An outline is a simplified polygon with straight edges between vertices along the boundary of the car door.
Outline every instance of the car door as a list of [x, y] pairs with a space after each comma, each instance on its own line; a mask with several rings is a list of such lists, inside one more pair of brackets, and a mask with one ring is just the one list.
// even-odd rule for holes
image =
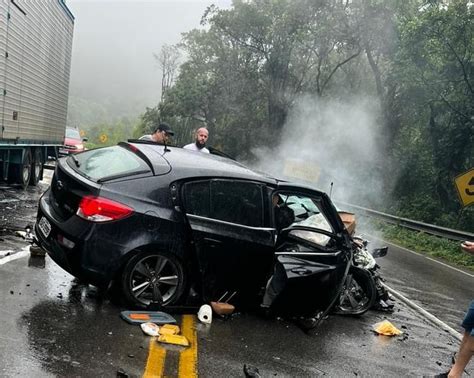
[[[327, 196], [322, 193], [306, 191], [300, 192], [293, 189], [281, 190], [272, 194], [279, 196], [278, 200], [274, 200], [274, 205], [278, 202], [280, 207], [286, 207], [292, 211], [285, 210], [285, 217], [289, 212], [293, 214], [292, 220], [279, 234], [276, 248], [274, 273], [267, 288], [264, 304], [269, 305], [279, 312], [289, 315], [312, 316], [316, 314], [320, 316], [327, 313], [339, 296], [342, 285], [349, 269], [351, 256], [348, 235], [342, 223], [337, 217], [334, 207]], [[276, 206], [274, 213], [276, 218], [279, 213]]]
[[255, 303], [260, 290], [264, 285], [272, 268], [274, 253], [275, 229], [269, 226], [268, 205], [265, 200], [266, 187], [262, 183], [240, 180], [212, 179], [189, 182], [183, 185], [182, 194], [186, 216], [192, 231], [192, 235], [202, 280], [203, 296], [205, 300], [217, 300], [226, 292], [230, 294], [236, 292], [234, 300], [242, 305]]

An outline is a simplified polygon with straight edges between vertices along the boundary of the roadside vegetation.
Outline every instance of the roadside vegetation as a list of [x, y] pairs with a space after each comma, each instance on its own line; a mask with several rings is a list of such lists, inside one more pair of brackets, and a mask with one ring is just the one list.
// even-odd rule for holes
[[[328, 168], [328, 163], [321, 163], [321, 180], [329, 171], [335, 178], [319, 186], [326, 191], [333, 180], [335, 189], [349, 187], [357, 196], [343, 198], [346, 202], [428, 223], [472, 232], [474, 228], [474, 206], [462, 209], [453, 178], [474, 167], [474, 7], [471, 0], [358, 0], [350, 1], [328, 0], [234, 0], [229, 8], [209, 7], [202, 17], [202, 27], [183, 34], [182, 42], [175, 46], [166, 46], [155, 56], [162, 72], [161, 99], [157, 107], [145, 109], [139, 121], [122, 128], [118, 124], [89, 126], [90, 142], [97, 144], [97, 137], [105, 130], [112, 135], [108, 143], [149, 132], [154, 121], [169, 122], [176, 133], [174, 142], [178, 145], [189, 143], [196, 128], [203, 126], [209, 128], [211, 144], [239, 160], [251, 163], [259, 161], [259, 152], [267, 148], [274, 162], [293, 156], [278, 148], [282, 141], [289, 141], [301, 148], [295, 154], [324, 152], [335, 159], [347, 153], [346, 160]], [[342, 143], [339, 155], [329, 142], [336, 137], [326, 122], [313, 122], [325, 109], [327, 104], [339, 104], [339, 116], [357, 99], [366, 99], [366, 109], [340, 122]], [[291, 119], [301, 108], [301, 98], [311, 98], [306, 134], [286, 132], [292, 127]], [[423, 249], [439, 251], [425, 245], [424, 236], [411, 237], [387, 228], [387, 235], [420, 243]], [[372, 121], [371, 137], [364, 134], [366, 113]], [[380, 152], [379, 156], [371, 156], [368, 142], [373, 140]], [[358, 154], [349, 155], [358, 146]]]
[[376, 221], [371, 223], [373, 228], [379, 232], [381, 237], [385, 240], [422, 254], [446, 261], [447, 263], [474, 271], [474, 256], [463, 251], [460, 246], [461, 242], [446, 239], [427, 234], [422, 232], [411, 230], [398, 226]]

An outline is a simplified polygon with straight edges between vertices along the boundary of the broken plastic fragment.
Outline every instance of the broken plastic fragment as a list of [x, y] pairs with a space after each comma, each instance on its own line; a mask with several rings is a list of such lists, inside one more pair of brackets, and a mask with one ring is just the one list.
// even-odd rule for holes
[[151, 336], [158, 336], [159, 334], [160, 327], [156, 324], [151, 322], [144, 322], [146, 323], [141, 323], [140, 326], [143, 332], [148, 335]]
[[233, 313], [235, 309], [236, 308], [232, 305], [228, 303], [222, 302], [217, 302], [211, 301], [211, 306], [214, 312], [218, 315], [229, 315]]
[[163, 334], [158, 337], [158, 341], [164, 343], [185, 346], [189, 346], [189, 342], [185, 336], [179, 335], [171, 335]]
[[180, 331], [180, 329], [178, 325], [168, 324], [164, 324], [164, 325], [160, 327], [159, 334], [177, 335]]
[[402, 334], [403, 332], [396, 328], [392, 323], [387, 320], [384, 320], [384, 321], [377, 323], [373, 326], [374, 331], [379, 335], [394, 336]]

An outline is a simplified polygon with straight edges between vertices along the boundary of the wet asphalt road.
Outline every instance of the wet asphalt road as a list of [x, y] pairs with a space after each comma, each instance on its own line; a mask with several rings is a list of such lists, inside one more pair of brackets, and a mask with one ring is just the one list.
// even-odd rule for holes
[[462, 334], [463, 330], [460, 324], [470, 303], [474, 298], [474, 272], [451, 267], [447, 264], [396, 246], [386, 243], [389, 247], [389, 254], [378, 261], [384, 272], [391, 272], [384, 275], [387, 284], [401, 293]]
[[[418, 315], [401, 304], [397, 304], [397, 309], [392, 315], [370, 312], [359, 318], [332, 316], [312, 335], [305, 334], [291, 322], [275, 319], [265, 319], [249, 314], [239, 314], [226, 321], [217, 319], [209, 326], [197, 324], [197, 369], [200, 376], [243, 376], [243, 364], [249, 364], [258, 368], [263, 376], [313, 376], [317, 375], [340, 376], [420, 376], [445, 370], [457, 343], [453, 338], [420, 319]], [[139, 327], [124, 322], [119, 316], [121, 308], [89, 286], [81, 285], [46, 257], [43, 268], [41, 260], [26, 256], [0, 266], [2, 281], [0, 292], [1, 303], [0, 356], [1, 376], [83, 376], [115, 376], [119, 370], [133, 376], [141, 376], [146, 369], [150, 338], [142, 334]], [[386, 317], [404, 331], [406, 335], [393, 338], [373, 335], [371, 326]], [[182, 363], [179, 359], [182, 350], [178, 347], [166, 348], [167, 356], [163, 363], [166, 376], [177, 376]]]
[[[0, 258], [0, 376], [32, 376], [36, 377], [61, 376], [116, 376], [118, 371], [137, 377], [158, 371], [169, 376], [189, 376], [195, 369], [201, 376], [243, 376], [243, 364], [249, 364], [258, 368], [262, 376], [414, 376], [433, 375], [447, 370], [450, 359], [458, 344], [451, 336], [439, 330], [401, 303], [397, 303], [394, 314], [385, 314], [371, 311], [359, 318], [330, 316], [313, 335], [307, 335], [291, 322], [275, 319], [264, 319], [252, 314], [238, 314], [226, 321], [215, 319], [210, 326], [196, 324], [194, 317], [188, 317], [187, 327], [196, 330], [197, 338], [191, 348], [161, 347], [142, 332], [138, 326], [129, 325], [118, 317], [122, 308], [93, 287], [80, 284], [48, 258], [30, 258], [26, 242], [11, 234], [10, 226], [23, 226], [35, 219], [35, 206], [40, 192], [47, 187], [43, 183], [39, 188], [25, 191], [0, 188], [0, 229], [8, 228], [0, 234], [0, 251], [11, 251], [12, 256]], [[472, 293], [473, 277], [432, 262], [432, 267], [424, 258], [393, 247], [388, 256], [379, 261], [389, 284], [456, 328]], [[371, 326], [385, 317], [404, 331], [404, 335], [394, 338], [373, 335]], [[182, 322], [181, 316], [176, 316], [178, 323]]]

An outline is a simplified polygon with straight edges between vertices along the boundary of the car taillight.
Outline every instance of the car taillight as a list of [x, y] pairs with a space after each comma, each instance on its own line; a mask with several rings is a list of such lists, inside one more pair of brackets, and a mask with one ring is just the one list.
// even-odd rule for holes
[[133, 213], [133, 209], [120, 203], [105, 198], [92, 196], [87, 196], [81, 199], [76, 215], [82, 218], [94, 222], [104, 222], [122, 219]]

